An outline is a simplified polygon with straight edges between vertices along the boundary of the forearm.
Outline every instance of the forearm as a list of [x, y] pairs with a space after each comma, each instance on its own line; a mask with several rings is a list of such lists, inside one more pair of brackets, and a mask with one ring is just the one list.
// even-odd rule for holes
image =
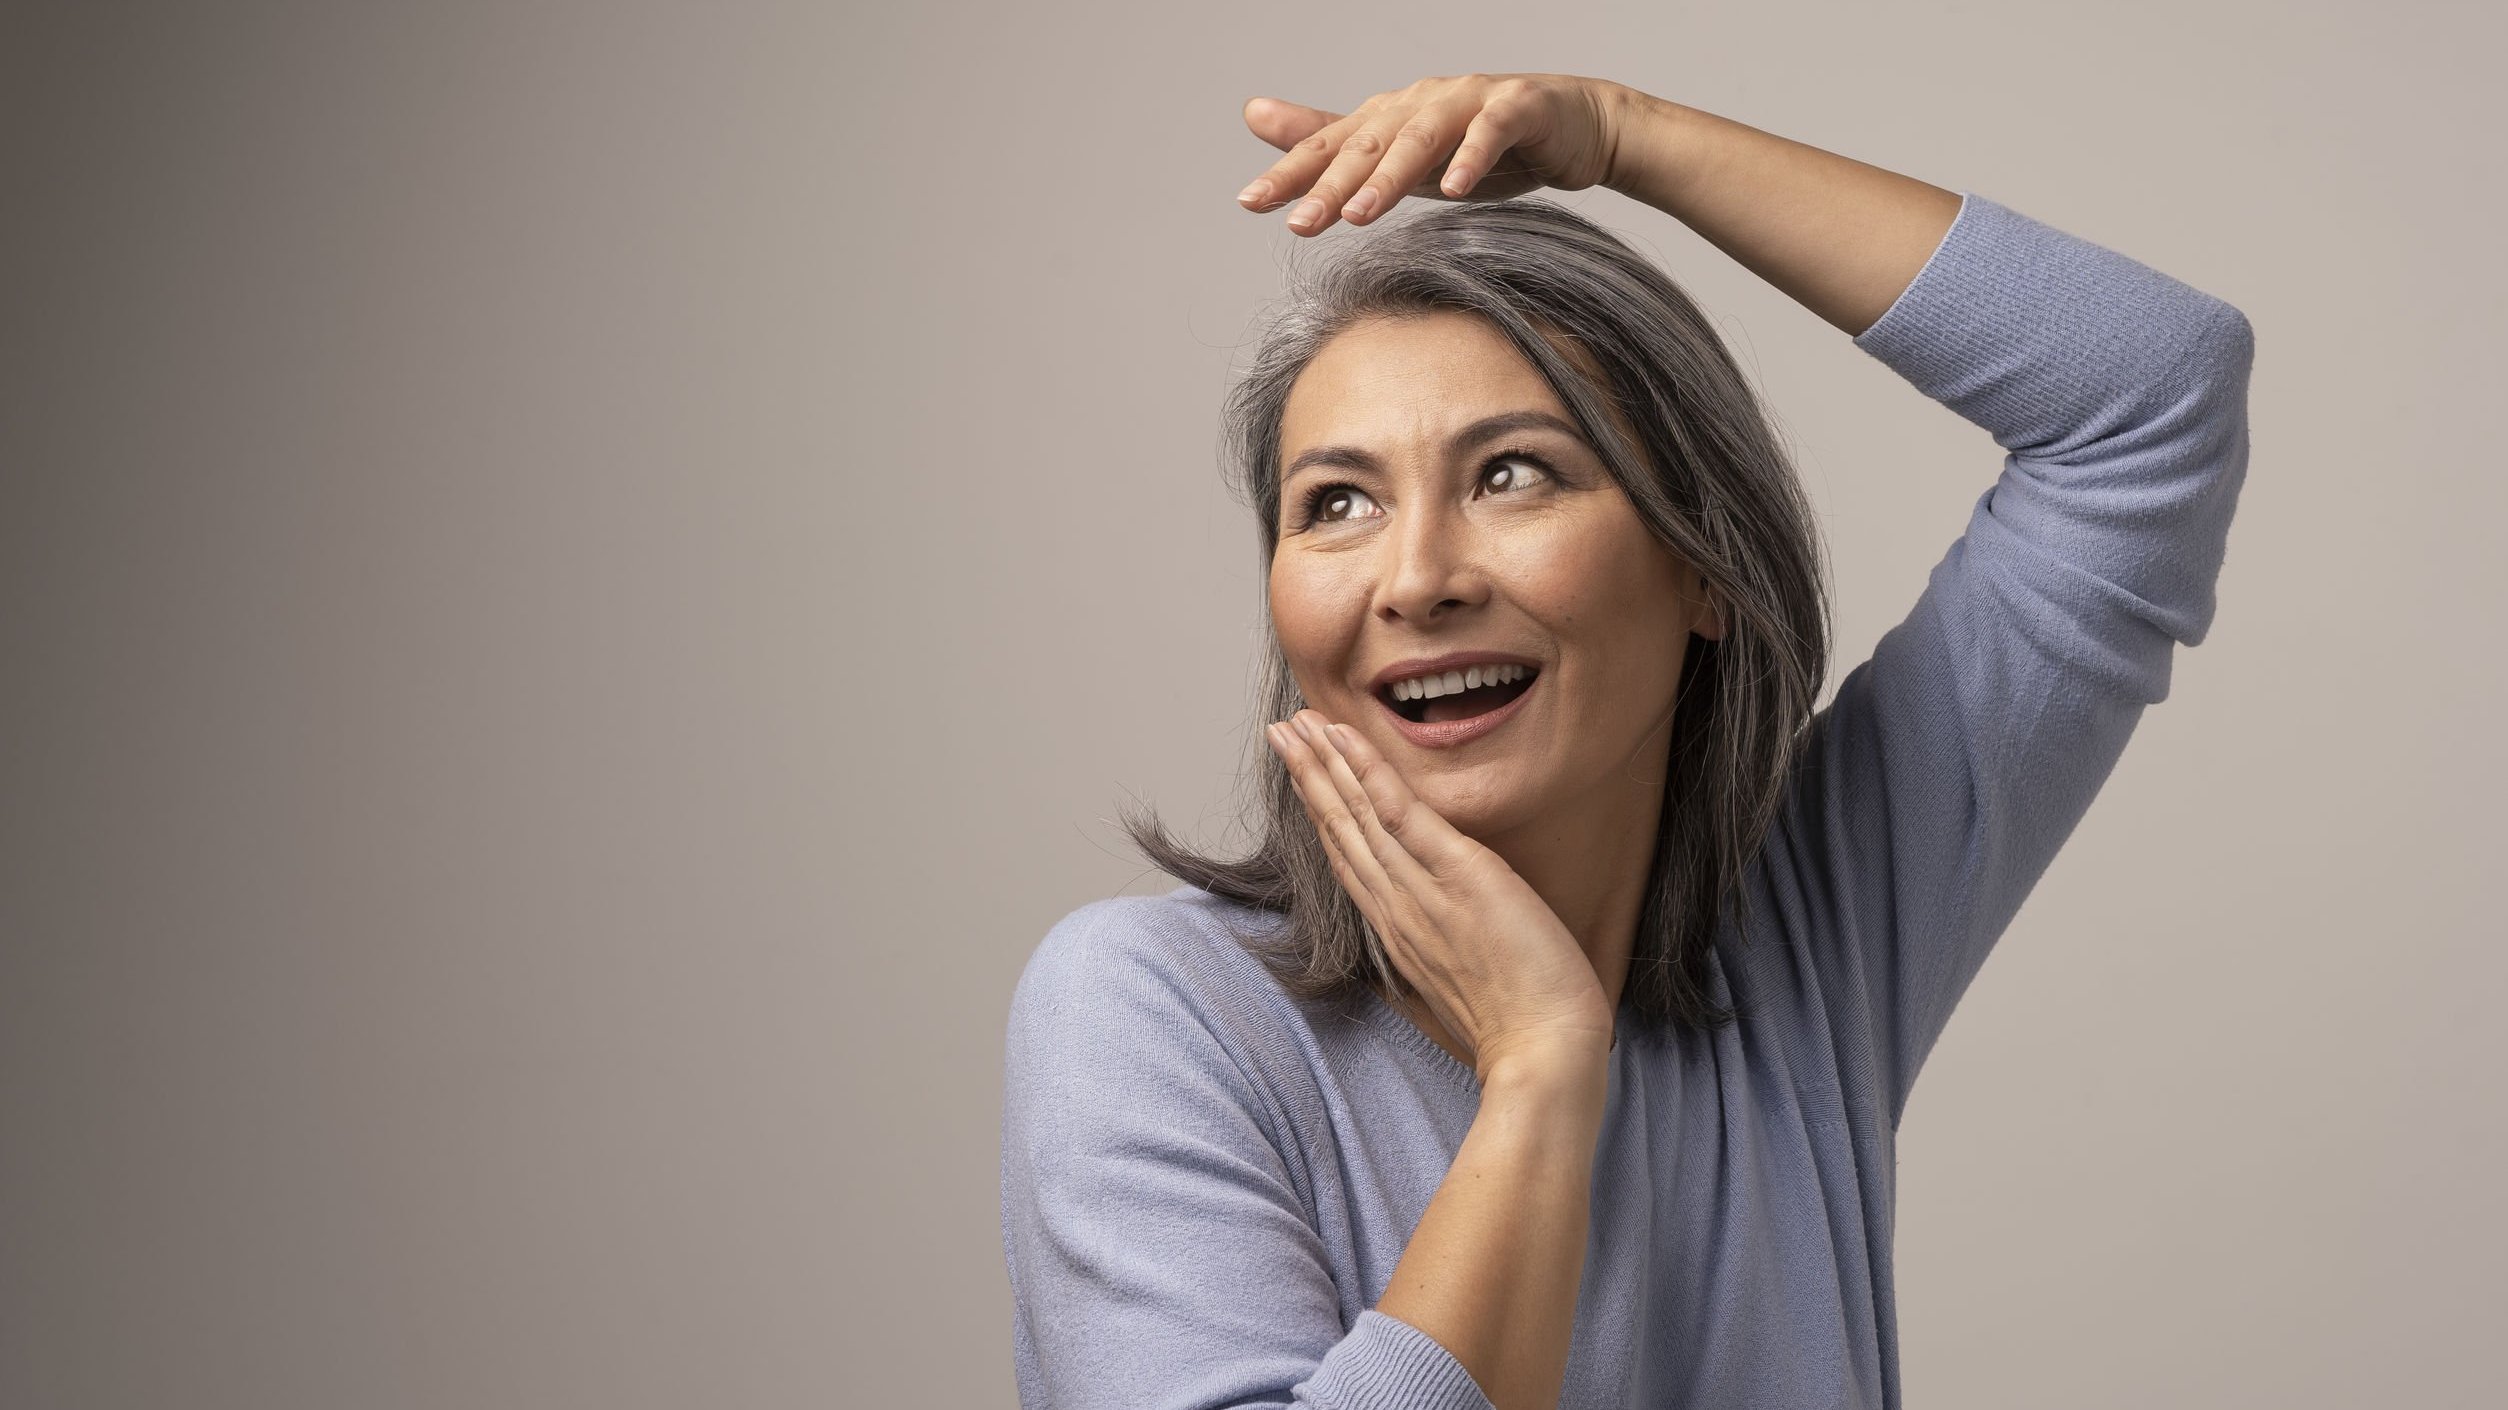
[[1499, 1410], [1555, 1406], [1562, 1387], [1589, 1228], [1591, 1183], [1608, 1074], [1597, 1055], [1495, 1068], [1484, 1085], [1476, 1121], [1414, 1232], [1376, 1309], [1426, 1332], [1457, 1358]]
[[1859, 334], [1880, 318], [1921, 269], [1960, 210], [1960, 194], [1621, 85], [1614, 85], [1617, 138], [1606, 185], [1678, 218], [1746, 267], [1850, 335]]

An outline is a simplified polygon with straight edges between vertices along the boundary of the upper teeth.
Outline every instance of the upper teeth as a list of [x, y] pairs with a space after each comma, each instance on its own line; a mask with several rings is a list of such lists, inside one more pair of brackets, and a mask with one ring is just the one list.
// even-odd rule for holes
[[1528, 667], [1510, 664], [1472, 666], [1464, 670], [1425, 675], [1395, 682], [1389, 689], [1394, 699], [1401, 700], [1433, 698], [1481, 686], [1512, 682], [1527, 674]]

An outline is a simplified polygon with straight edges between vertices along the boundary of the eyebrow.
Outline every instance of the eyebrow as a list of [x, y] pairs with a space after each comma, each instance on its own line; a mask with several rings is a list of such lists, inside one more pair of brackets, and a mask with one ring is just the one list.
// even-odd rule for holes
[[[1457, 452], [1510, 433], [1531, 429], [1544, 429], [1562, 433], [1583, 443], [1583, 434], [1574, 424], [1548, 412], [1531, 408], [1491, 415], [1468, 424], [1448, 439], [1448, 450]], [[1323, 445], [1302, 452], [1284, 468], [1279, 482], [1284, 485], [1302, 471], [1322, 465], [1356, 470], [1375, 470], [1380, 468], [1376, 457], [1360, 447], [1341, 445]]]

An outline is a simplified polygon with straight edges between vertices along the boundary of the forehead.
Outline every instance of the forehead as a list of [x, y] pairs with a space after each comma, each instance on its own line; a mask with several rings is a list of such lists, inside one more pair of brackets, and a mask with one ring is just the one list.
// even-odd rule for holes
[[1337, 335], [1300, 372], [1285, 403], [1281, 431], [1281, 464], [1286, 465], [1304, 449], [1327, 442], [1379, 447], [1389, 452], [1444, 446], [1451, 433], [1495, 410], [1538, 409], [1572, 423], [1572, 416], [1545, 379], [1502, 334], [1478, 317], [1450, 309], [1420, 315], [1365, 320]]

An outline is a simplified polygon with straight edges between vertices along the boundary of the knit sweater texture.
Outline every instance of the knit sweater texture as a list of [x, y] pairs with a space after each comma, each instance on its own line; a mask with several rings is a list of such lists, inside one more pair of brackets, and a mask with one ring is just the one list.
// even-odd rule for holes
[[[2251, 326], [2234, 305], [1972, 192], [1918, 275], [1855, 344], [1990, 436], [2007, 454], [1913, 605], [1821, 709], [1747, 880], [1752, 919], [1718, 932], [1709, 993], [1744, 1016], [1722, 1032], [1649, 1034], [1622, 1011], [1592, 1175], [1589, 1231], [1561, 1407], [1897, 1407], [1901, 1401], [1892, 1261], [1897, 1134], [1913, 1082], [1964, 990], [2105, 781], [2145, 707], [2166, 697], [2174, 648], [2204, 640], [2246, 462]], [[1018, 1394], [1024, 1409], [1314, 1406], [1342, 1410], [1492, 1410], [1485, 1393], [1445, 1346], [1375, 1306], [1473, 1122], [1481, 1094], [1475, 1075], [1375, 994], [1350, 1011], [1293, 1003], [1241, 942], [1283, 919], [1188, 886], [1085, 903], [1053, 926], [1027, 960], [1008, 1009], [1000, 1189]]]

